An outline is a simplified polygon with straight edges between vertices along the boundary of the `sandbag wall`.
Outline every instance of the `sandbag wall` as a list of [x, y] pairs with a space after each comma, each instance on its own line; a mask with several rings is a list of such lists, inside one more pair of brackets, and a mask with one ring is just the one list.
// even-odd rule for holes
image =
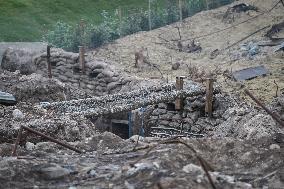
[[[52, 67], [52, 76], [64, 82], [64, 83], [72, 85], [81, 89], [92, 95], [99, 96], [108, 94], [112, 94], [120, 91], [121, 87], [131, 81], [130, 79], [121, 75], [113, 66], [101, 60], [91, 60], [86, 63], [86, 72], [87, 73], [83, 74], [80, 68], [79, 61], [79, 53], [72, 53], [63, 51], [63, 50], [54, 49], [51, 51], [51, 55], [50, 59]], [[49, 75], [47, 69], [46, 52], [41, 54], [33, 60], [37, 67], [37, 73], [43, 74], [45, 76]]]
[[[170, 103], [161, 103], [155, 106], [155, 109], [152, 111], [149, 122], [148, 127], [151, 127], [150, 135], [152, 136], [167, 137], [171, 135], [176, 135], [190, 133], [196, 134], [200, 134], [207, 129], [211, 129], [222, 122], [221, 118], [223, 113], [228, 107], [222, 107], [221, 102], [222, 104], [223, 98], [217, 93], [214, 97], [214, 101], [213, 106], [214, 110], [213, 115], [213, 119], [208, 118], [205, 113], [205, 95], [201, 95], [192, 97], [185, 98], [183, 103], [185, 107], [180, 111], [176, 111], [174, 102]], [[213, 127], [206, 127], [206, 125], [210, 125]]]

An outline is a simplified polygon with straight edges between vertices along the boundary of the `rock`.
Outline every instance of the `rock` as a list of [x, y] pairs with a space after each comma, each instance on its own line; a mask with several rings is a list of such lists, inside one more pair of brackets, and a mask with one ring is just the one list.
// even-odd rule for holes
[[153, 116], [157, 116], [160, 115], [165, 114], [168, 112], [164, 109], [155, 109], [152, 113]]
[[174, 63], [172, 65], [172, 70], [178, 70], [180, 66], [180, 63], [178, 62]]
[[199, 111], [195, 111], [195, 112], [188, 114], [188, 117], [194, 122], [196, 122], [200, 116], [200, 112]]
[[19, 120], [25, 119], [24, 118], [25, 116], [24, 115], [19, 109], [15, 109], [15, 111], [14, 109], [12, 114], [14, 118], [14, 119]]
[[1, 65], [1, 68], [12, 72], [19, 70], [21, 74], [26, 74], [26, 75], [34, 73], [36, 71], [36, 67], [32, 60], [32, 56], [33, 56], [31, 52], [24, 49], [17, 49], [9, 48], [4, 52]]
[[39, 165], [34, 167], [33, 169], [42, 176], [43, 179], [53, 180], [56, 179], [60, 179], [69, 175], [70, 175], [71, 171], [56, 164], [46, 164], [44, 165]]
[[202, 168], [201, 167], [194, 164], [189, 164], [185, 166], [181, 169], [185, 172], [188, 173], [190, 173], [195, 175], [199, 175], [204, 174], [204, 172]]
[[269, 147], [270, 150], [280, 149], [280, 146], [277, 144], [271, 144]]
[[114, 89], [120, 85], [120, 83], [118, 82], [111, 82], [113, 83], [109, 83], [107, 86], [107, 90], [110, 91]]
[[168, 126], [169, 125], [169, 121], [163, 120], [162, 120], [158, 123], [161, 125]]
[[158, 106], [159, 109], [167, 109], [167, 104], [163, 103], [159, 103]]
[[32, 143], [31, 142], [27, 142], [25, 146], [26, 146], [26, 149], [30, 151], [35, 149], [35, 145]]

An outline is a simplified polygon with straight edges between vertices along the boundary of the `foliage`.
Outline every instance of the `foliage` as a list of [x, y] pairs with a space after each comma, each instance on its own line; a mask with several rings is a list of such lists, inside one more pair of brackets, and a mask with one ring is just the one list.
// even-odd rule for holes
[[[66, 50], [77, 51], [79, 45], [84, 45], [90, 48], [95, 48], [112, 41], [120, 37], [132, 34], [141, 31], [145, 31], [149, 30], [149, 10], [146, 11], [142, 9], [136, 8], [131, 10], [128, 14], [120, 19], [117, 15], [113, 15], [106, 11], [101, 12], [102, 22], [96, 25], [83, 23], [85, 24], [80, 23], [73, 27], [63, 22], [57, 22], [53, 30], [50, 31], [45, 34], [43, 39], [55, 46], [62, 48]], [[154, 2], [151, 11], [151, 25], [153, 29], [175, 22], [179, 20], [179, 9], [176, 1], [172, 0], [166, 0], [166, 8], [160, 8], [157, 2]], [[183, 18], [190, 16], [202, 10], [206, 9], [206, 0], [184, 0], [182, 8]], [[230, 2], [234, 0], [216, 0], [211, 2], [221, 4]], [[210, 6], [217, 6], [214, 4], [210, 4]]]
[[45, 41], [54, 46], [68, 50], [74, 50], [72, 49], [74, 41], [73, 34], [73, 28], [69, 25], [68, 24], [61, 21], [58, 21], [55, 25], [54, 30], [52, 30], [46, 33], [43, 37], [43, 41]]

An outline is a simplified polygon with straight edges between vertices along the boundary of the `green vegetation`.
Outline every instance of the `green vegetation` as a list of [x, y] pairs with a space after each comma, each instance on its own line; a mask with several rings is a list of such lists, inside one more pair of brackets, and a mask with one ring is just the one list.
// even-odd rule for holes
[[95, 24], [100, 23], [103, 18], [101, 15], [102, 11], [105, 10], [113, 14], [120, 5], [123, 10], [131, 9], [135, 7], [143, 8], [147, 8], [148, 0], [76, 0], [0, 0], [0, 41], [39, 41], [43, 33], [55, 26], [58, 21], [61, 21], [74, 26], [80, 19], [84, 19], [88, 22]]
[[[136, 32], [149, 30], [148, 9], [148, 4], [149, 0], [73, 0], [0, 0], [0, 41], [36, 41], [43, 40], [49, 42], [55, 46], [63, 48], [67, 50], [76, 51], [78, 45], [83, 44], [93, 48], [123, 36], [131, 34]], [[151, 17], [152, 29], [166, 25], [179, 20], [179, 15], [178, 0], [151, 0]], [[207, 8], [206, 0], [183, 0], [182, 10], [184, 18], [192, 15]], [[207, 0], [209, 8], [213, 8], [234, 0]], [[85, 22], [79, 22], [82, 18]]]

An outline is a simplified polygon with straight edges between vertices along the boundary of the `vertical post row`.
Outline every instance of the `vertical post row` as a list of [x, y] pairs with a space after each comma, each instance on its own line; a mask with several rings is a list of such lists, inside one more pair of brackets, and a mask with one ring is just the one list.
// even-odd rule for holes
[[[180, 76], [179, 76], [177, 77], [176, 78], [176, 90], [183, 90], [184, 80], [183, 81], [184, 77]], [[182, 97], [178, 97], [175, 102], [175, 108], [176, 110], [180, 110], [183, 109], [183, 99]]]
[[85, 50], [84, 46], [79, 46], [79, 61], [82, 71], [83, 75], [84, 74], [86, 73], [85, 66]]
[[209, 117], [212, 117], [213, 107], [213, 80], [212, 78], [208, 78], [206, 84], [206, 98], [205, 111]]
[[52, 78], [51, 68], [51, 64], [50, 59], [51, 55], [50, 51], [51, 47], [49, 44], [47, 47], [47, 59], [48, 73], [48, 77], [51, 78]]

